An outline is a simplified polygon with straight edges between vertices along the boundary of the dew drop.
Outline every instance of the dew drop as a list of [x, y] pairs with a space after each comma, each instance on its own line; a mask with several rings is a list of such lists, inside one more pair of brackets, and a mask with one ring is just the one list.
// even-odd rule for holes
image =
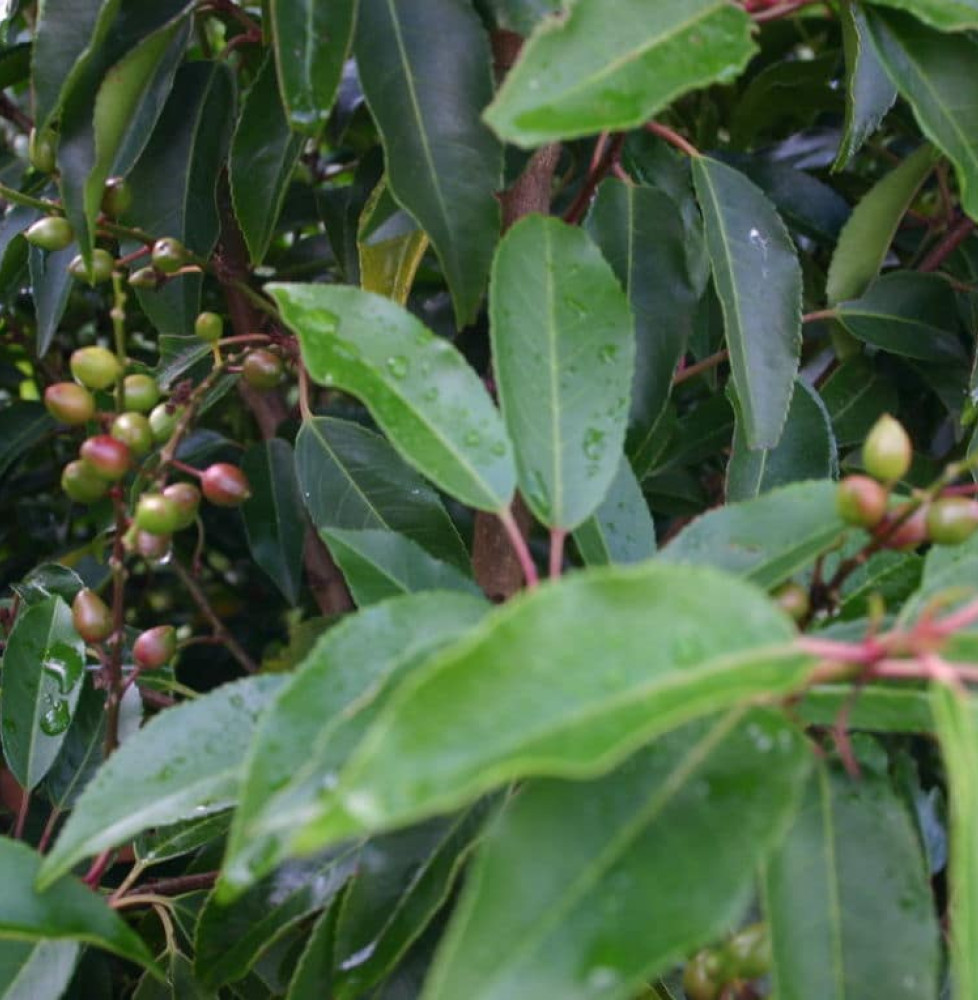
[[601, 347], [598, 352], [598, 357], [601, 362], [608, 365], [614, 361], [618, 353], [618, 347], [612, 343]]
[[585, 457], [591, 460], [596, 460], [600, 458], [604, 452], [605, 448], [604, 440], [605, 434], [595, 428], [591, 428], [586, 431], [584, 438], [583, 449]]
[[396, 379], [402, 379], [406, 377], [410, 368], [408, 359], [402, 355], [396, 355], [387, 359], [386, 366], [391, 375]]
[[439, 391], [437, 387], [430, 387], [423, 392], [421, 397], [423, 401], [431, 403], [437, 401], [439, 395]]
[[490, 448], [491, 454], [498, 457], [503, 457], [506, 453], [506, 446], [504, 442], [498, 441], [493, 444]]
[[51, 706], [42, 714], [39, 725], [42, 732], [49, 736], [56, 736], [65, 732], [71, 720], [71, 713], [67, 702], [63, 698], [52, 702]]
[[463, 439], [463, 443], [468, 447], [475, 448], [481, 443], [481, 436], [478, 431], [473, 430], [466, 433]]
[[373, 954], [376, 948], [377, 942], [375, 941], [349, 956], [348, 958], [341, 962], [339, 968], [343, 971], [348, 971], [356, 968], [367, 962]]

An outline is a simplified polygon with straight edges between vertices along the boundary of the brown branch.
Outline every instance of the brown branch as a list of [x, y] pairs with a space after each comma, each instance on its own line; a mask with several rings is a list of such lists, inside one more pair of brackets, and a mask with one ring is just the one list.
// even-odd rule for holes
[[196, 891], [210, 889], [215, 883], [219, 873], [216, 871], [206, 872], [160, 879], [142, 884], [133, 888], [132, 892], [126, 894], [122, 899], [136, 895], [177, 896]]
[[650, 121], [645, 124], [646, 130], [664, 140], [690, 157], [697, 158], [701, 156], [700, 151], [691, 143], [674, 130], [658, 122]]
[[927, 255], [919, 266], [918, 270], [925, 273], [936, 271], [972, 233], [975, 228], [975, 222], [967, 217], [963, 217], [950, 227], [945, 236]]
[[0, 93], [0, 116], [13, 124], [25, 132], [30, 132], [34, 126], [33, 120], [5, 94]]
[[625, 138], [624, 134], [619, 134], [609, 142], [599, 142], [598, 153], [592, 163], [587, 176], [576, 198], [564, 216], [564, 222], [577, 223], [585, 212], [598, 185], [619, 161]]

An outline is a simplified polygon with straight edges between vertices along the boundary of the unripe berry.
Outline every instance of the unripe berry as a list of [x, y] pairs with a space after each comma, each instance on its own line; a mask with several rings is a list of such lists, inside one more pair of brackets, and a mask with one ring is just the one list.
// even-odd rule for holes
[[103, 478], [83, 459], [78, 459], [67, 464], [62, 472], [61, 483], [62, 489], [71, 500], [84, 504], [91, 504], [102, 498], [108, 490], [109, 482]]
[[48, 130], [44, 130], [40, 132], [36, 129], [32, 129], [29, 136], [28, 155], [31, 165], [40, 172], [49, 174], [54, 172], [56, 165], [56, 145], [53, 133]]
[[888, 504], [888, 492], [879, 482], [866, 476], [853, 475], [845, 478], [839, 483], [836, 499], [838, 513], [846, 523], [865, 528], [872, 528], [880, 522], [886, 513]]
[[109, 481], [117, 481], [125, 476], [132, 464], [132, 455], [126, 444], [110, 435], [98, 435], [83, 441], [80, 450], [80, 455], [94, 470], [99, 476]]
[[149, 415], [149, 421], [155, 443], [162, 444], [169, 440], [177, 426], [183, 411], [183, 407], [176, 407], [171, 413], [167, 404], [158, 404]]
[[92, 260], [90, 269], [86, 264], [83, 257], [79, 255], [72, 260], [68, 267], [69, 273], [78, 280], [87, 281], [91, 286], [111, 280], [115, 266], [115, 260], [109, 252], [101, 248], [97, 248], [92, 251]]
[[153, 266], [159, 271], [165, 274], [173, 274], [180, 270], [185, 264], [187, 259], [187, 250], [180, 241], [171, 237], [167, 237], [157, 240], [153, 245], [151, 257]]
[[141, 530], [136, 532], [134, 544], [135, 551], [145, 559], [153, 561], [163, 560], [169, 553], [171, 546], [171, 535], [157, 535]]
[[176, 530], [181, 530], [190, 526], [196, 521], [197, 514], [201, 499], [201, 491], [191, 483], [179, 482], [167, 486], [163, 491], [163, 495], [175, 504], [179, 513], [179, 520]]
[[92, 419], [97, 411], [93, 395], [85, 388], [75, 383], [64, 382], [50, 385], [44, 392], [44, 403], [49, 413], [59, 422], [73, 426], [81, 425]]
[[79, 591], [72, 604], [72, 618], [75, 631], [88, 643], [103, 642], [113, 631], [112, 613], [106, 603], [93, 591], [87, 588]]
[[140, 634], [133, 645], [133, 657], [136, 664], [141, 670], [153, 670], [164, 666], [173, 659], [176, 652], [177, 644], [176, 632], [173, 626], [164, 625], [152, 628]]
[[24, 235], [28, 242], [47, 251], [58, 251], [63, 250], [70, 246], [74, 239], [74, 232], [68, 220], [60, 216], [49, 216], [35, 222], [25, 231]]
[[179, 510], [174, 502], [161, 494], [155, 494], [147, 493], [142, 495], [138, 500], [134, 516], [134, 523], [138, 529], [156, 535], [171, 535], [176, 529], [181, 516]]
[[130, 207], [132, 202], [131, 190], [125, 180], [120, 177], [113, 177], [106, 182], [101, 205], [102, 211], [111, 218], [118, 218], [126, 213]]
[[152, 267], [144, 267], [131, 272], [127, 280], [131, 286], [139, 288], [156, 288], [160, 283], [157, 273]]
[[732, 974], [735, 978], [750, 980], [766, 975], [770, 970], [772, 962], [770, 942], [767, 927], [764, 923], [757, 923], [743, 928], [730, 939], [722, 950], [721, 962]]
[[144, 414], [135, 412], [125, 412], [116, 417], [111, 428], [111, 436], [126, 445], [135, 456], [143, 456], [149, 453], [154, 445], [153, 435], [149, 421]]
[[929, 508], [926, 518], [927, 529], [930, 540], [939, 545], [959, 545], [972, 536], [978, 528], [978, 502], [964, 497], [946, 497], [937, 500]]
[[213, 343], [220, 340], [223, 334], [223, 321], [220, 315], [212, 312], [202, 312], [196, 317], [195, 324], [195, 333], [201, 339], [209, 343]]
[[888, 526], [894, 523], [905, 514], [899, 509], [889, 514], [878, 529], [879, 533], [886, 536], [885, 547], [890, 549], [906, 551], [915, 549], [928, 540], [927, 513], [926, 507], [920, 507], [898, 525], [892, 532], [888, 531]]
[[720, 960], [714, 951], [708, 949], [699, 952], [686, 963], [683, 976], [683, 988], [689, 1000], [718, 1000], [723, 983], [718, 981], [721, 973]]
[[93, 346], [76, 349], [72, 354], [69, 362], [71, 371], [76, 380], [88, 389], [103, 390], [115, 384], [122, 373], [122, 367], [114, 354], [104, 347]]
[[810, 611], [810, 600], [808, 590], [796, 582], [790, 582], [782, 586], [773, 596], [780, 607], [796, 622], [803, 621]]
[[124, 404], [127, 409], [147, 414], [160, 400], [160, 390], [155, 378], [145, 374], [133, 374], [125, 377], [123, 385]]
[[213, 504], [224, 507], [237, 507], [251, 496], [250, 484], [243, 472], [235, 466], [227, 463], [215, 463], [203, 471], [201, 478], [201, 488], [204, 496]]
[[893, 483], [902, 478], [909, 470], [912, 458], [912, 445], [908, 435], [900, 423], [890, 415], [884, 414], [877, 421], [869, 433], [863, 447], [863, 464], [868, 474], [885, 483]]
[[276, 353], [263, 349], [251, 350], [245, 357], [242, 366], [242, 376], [247, 384], [258, 390], [268, 390], [277, 386], [281, 381], [284, 369], [283, 361]]

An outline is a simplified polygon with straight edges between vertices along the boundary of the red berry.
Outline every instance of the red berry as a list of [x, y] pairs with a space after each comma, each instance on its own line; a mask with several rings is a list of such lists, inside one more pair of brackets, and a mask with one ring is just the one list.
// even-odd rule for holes
[[237, 507], [251, 496], [250, 484], [243, 472], [235, 466], [227, 463], [215, 463], [203, 471], [201, 478], [201, 488], [204, 496], [213, 504], [224, 507]]
[[109, 487], [109, 482], [103, 478], [82, 458], [69, 463], [64, 468], [61, 479], [61, 486], [68, 497], [75, 502], [86, 504], [94, 503], [105, 495]]
[[132, 455], [128, 446], [111, 435], [98, 435], [83, 441], [80, 450], [80, 457], [90, 465], [98, 475], [109, 481], [116, 481], [124, 477], [132, 465]]
[[63, 423], [73, 426], [81, 425], [92, 419], [96, 411], [95, 399], [88, 390], [82, 386], [72, 382], [63, 382], [51, 385], [45, 390], [44, 401], [46, 408], [53, 417]]
[[284, 366], [280, 357], [271, 351], [263, 349], [251, 350], [245, 357], [242, 366], [242, 376], [247, 384], [258, 390], [270, 390], [279, 384], [283, 376]]
[[920, 507], [891, 531], [890, 526], [905, 515], [905, 511], [898, 510], [891, 512], [878, 528], [878, 533], [886, 537], [885, 547], [897, 550], [913, 550], [928, 540], [927, 511], [924, 507]]
[[174, 502], [161, 494], [155, 494], [147, 493], [142, 495], [138, 500], [134, 516], [134, 522], [137, 528], [155, 535], [171, 535], [177, 528], [180, 518], [179, 510]]
[[24, 235], [28, 242], [47, 251], [58, 251], [63, 250], [70, 246], [74, 240], [74, 232], [68, 220], [60, 216], [49, 216], [35, 222], [25, 231]]
[[870, 475], [885, 483], [892, 483], [902, 478], [909, 470], [912, 458], [912, 445], [908, 435], [900, 423], [890, 415], [885, 414], [879, 418], [870, 431], [863, 448], [863, 463], [866, 470]]
[[173, 626], [165, 625], [152, 628], [140, 634], [133, 645], [133, 658], [138, 667], [143, 670], [153, 670], [165, 666], [175, 656], [177, 644], [176, 632]]
[[873, 527], [879, 523], [886, 513], [888, 505], [888, 491], [874, 479], [860, 475], [851, 475], [841, 481], [838, 487], [836, 499], [838, 511], [843, 520], [850, 524], [867, 528]]
[[93, 346], [78, 349], [73, 352], [69, 362], [72, 373], [76, 380], [88, 389], [103, 390], [115, 384], [122, 373], [122, 367], [114, 354], [104, 347]]
[[180, 241], [171, 237], [158, 239], [153, 245], [151, 258], [153, 266], [159, 271], [165, 274], [173, 274], [180, 270], [185, 264], [187, 259], [187, 250]]
[[163, 491], [163, 496], [172, 501], [176, 506], [180, 514], [177, 530], [181, 530], [190, 526], [196, 521], [197, 514], [201, 499], [201, 491], [191, 483], [182, 482], [169, 485]]
[[72, 604], [72, 619], [75, 630], [86, 642], [95, 643], [105, 640], [113, 631], [112, 613], [106, 603], [93, 591], [87, 588], [79, 591]]

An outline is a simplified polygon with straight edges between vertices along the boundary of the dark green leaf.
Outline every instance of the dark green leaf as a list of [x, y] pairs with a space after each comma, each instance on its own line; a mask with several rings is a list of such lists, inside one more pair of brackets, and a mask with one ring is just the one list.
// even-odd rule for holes
[[32, 448], [54, 430], [57, 425], [41, 403], [19, 400], [4, 407], [0, 412], [0, 479]]
[[306, 523], [292, 449], [288, 443], [277, 438], [251, 447], [242, 459], [241, 468], [251, 485], [252, 495], [241, 508], [252, 557], [274, 582], [289, 603], [295, 605], [298, 601], [302, 577], [302, 557]]
[[286, 1000], [318, 1000], [331, 995], [334, 978], [334, 947], [337, 921], [342, 903], [342, 891], [319, 917], [314, 925], [302, 954], [297, 963], [295, 974], [290, 983]]
[[870, 4], [906, 10], [920, 20], [942, 31], [956, 31], [970, 29], [978, 29], [978, 2], [974, 0], [868, 0]]
[[[882, 599], [884, 606], [891, 609], [902, 606], [919, 586], [923, 569], [923, 559], [915, 554], [884, 551], [871, 556], [867, 561], [850, 575], [842, 589], [839, 617], [845, 620], [871, 615], [872, 611], [871, 602]], [[862, 540], [854, 543], [862, 548]]]
[[232, 814], [230, 810], [198, 819], [193, 819], [151, 831], [137, 838], [134, 844], [135, 853], [139, 863], [145, 866], [155, 865], [187, 854], [197, 850], [212, 841], [218, 840], [226, 835], [232, 821]]
[[85, 645], [74, 630], [70, 608], [59, 596], [53, 596], [29, 607], [17, 620], [8, 638], [3, 659], [3, 696], [0, 702], [0, 721], [4, 758], [7, 766], [23, 789], [31, 790], [41, 781], [51, 767], [63, 743], [79, 698], [85, 665]]
[[717, 292], [722, 305], [733, 378], [741, 408], [745, 438], [750, 448], [772, 447], [780, 438], [793, 388], [801, 344], [801, 273], [795, 249], [778, 215], [762, 193], [740, 173], [714, 160], [699, 156], [693, 163], [694, 182], [704, 215], [707, 240]]
[[492, 13], [498, 27], [527, 36], [544, 18], [558, 13], [564, 5], [563, 0], [486, 0], [486, 5]]
[[845, 447], [861, 443], [875, 422], [882, 414], [896, 412], [899, 402], [898, 390], [892, 380], [881, 375], [869, 360], [856, 356], [842, 363], [821, 387], [821, 396], [831, 419], [833, 432], [839, 447]]
[[539, 145], [549, 141], [639, 126], [682, 94], [720, 80], [730, 79], [745, 65], [755, 48], [750, 36], [750, 22], [743, 10], [721, 0], [659, 0], [651, 9], [645, 0], [605, 0], [600, 4], [576, 4], [561, 18], [551, 20], [531, 37], [484, 117], [502, 138], [522, 146]]
[[296, 440], [296, 469], [303, 499], [316, 529], [385, 529], [397, 532], [413, 540], [432, 555], [469, 573], [469, 557], [458, 533], [436, 492], [409, 466], [383, 437], [352, 422], [329, 418], [316, 418], [304, 423]]
[[745, 910], [753, 890], [754, 869], [791, 820], [811, 759], [802, 736], [774, 712], [739, 710], [664, 736], [606, 777], [587, 783], [547, 781], [528, 784], [513, 800], [487, 836], [426, 985], [426, 1000], [483, 1000], [500, 997], [515, 1000], [578, 996], [606, 1000], [631, 1000], [647, 977], [667, 970], [675, 961], [732, 926]]
[[449, 343], [437, 337], [407, 311], [385, 298], [349, 287], [276, 284], [268, 286], [278, 302], [285, 322], [299, 335], [304, 361], [313, 380], [350, 392], [362, 400], [392, 444], [407, 460], [443, 490], [472, 507], [498, 511], [508, 506], [514, 492], [516, 475], [513, 453], [500, 416], [483, 384], [461, 355]]
[[971, 596], [975, 585], [975, 575], [978, 570], [978, 535], [974, 535], [958, 546], [932, 546], [925, 557], [923, 575], [919, 589], [901, 609], [901, 620], [905, 623], [912, 621], [933, 601], [938, 600], [945, 607]]
[[[410, 5], [388, 0], [360, 0], [355, 46], [361, 82], [372, 113], [383, 136], [389, 185], [395, 197], [416, 219], [429, 236], [441, 262], [452, 295], [459, 327], [473, 320], [484, 289], [499, 231], [500, 211], [493, 194], [502, 184], [502, 147], [478, 118], [493, 94], [488, 41], [475, 12], [466, 0], [415, 0]], [[437, 38], [439, 58], [430, 58], [433, 38]]]
[[19, 584], [11, 584], [11, 588], [29, 606], [55, 595], [61, 596], [69, 605], [85, 584], [76, 572], [66, 567], [55, 563], [41, 563], [29, 572]]
[[491, 335], [494, 370], [504, 420], [515, 450], [519, 487], [532, 512], [546, 526], [571, 531], [596, 510], [616, 473], [624, 441], [634, 367], [635, 335], [630, 306], [613, 272], [584, 231], [555, 219], [533, 214], [512, 227], [500, 245], [493, 267], [490, 301]]
[[73, 867], [80, 859], [124, 842], [146, 829], [221, 810], [233, 802], [238, 786], [240, 769], [258, 717], [283, 681], [279, 677], [261, 676], [225, 685], [210, 694], [162, 712], [117, 750], [87, 786], [42, 867], [41, 884], [46, 886]]
[[50, 253], [31, 245], [28, 255], [31, 285], [37, 321], [35, 350], [39, 359], [45, 356], [50, 347], [66, 308], [74, 280], [68, 272], [68, 265], [78, 252], [78, 246], [74, 244], [64, 250]]
[[46, 997], [61, 997], [73, 974], [80, 946], [71, 940], [40, 940], [31, 942], [8, 939], [0, 941], [0, 1000], [41, 1000]]

